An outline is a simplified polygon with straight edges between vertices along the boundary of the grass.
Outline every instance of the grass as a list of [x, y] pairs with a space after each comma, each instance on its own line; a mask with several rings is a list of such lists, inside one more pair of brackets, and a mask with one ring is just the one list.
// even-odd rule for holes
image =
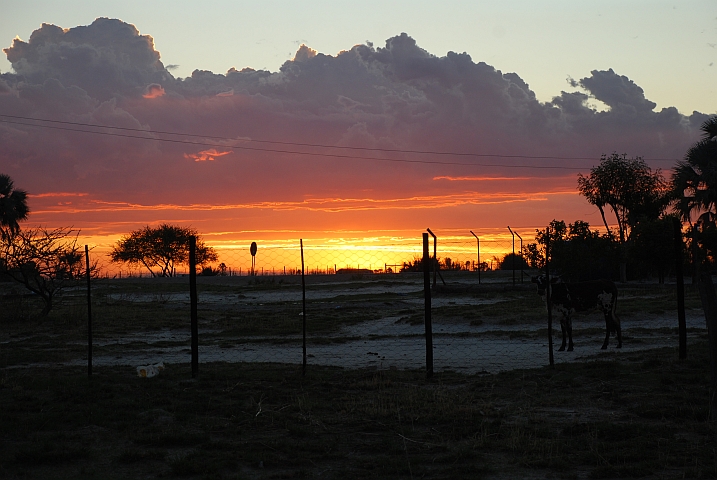
[[[423, 371], [381, 370], [348, 370], [310, 365], [304, 377], [299, 366], [255, 363], [201, 363], [199, 377], [192, 380], [189, 365], [169, 365], [157, 378], [138, 378], [133, 367], [97, 367], [88, 381], [85, 368], [61, 367], [56, 364], [85, 357], [87, 332], [84, 297], [73, 291], [45, 320], [26, 314], [36, 308], [32, 298], [22, 298], [11, 314], [0, 315], [0, 478], [329, 478], [717, 478], [715, 427], [708, 422], [709, 361], [704, 330], [690, 329], [689, 360], [679, 361], [674, 348], [601, 355], [598, 360], [493, 374], [466, 375], [443, 371], [427, 381]], [[189, 313], [185, 279], [134, 279], [99, 282], [93, 294], [94, 334], [96, 353], [110, 356], [188, 347]], [[211, 278], [200, 284], [199, 328], [203, 344], [228, 348], [245, 341], [295, 344], [303, 321], [295, 277], [285, 280]], [[406, 334], [419, 335], [423, 313], [418, 294], [375, 293], [375, 288], [410, 285], [397, 275], [393, 282], [377, 276], [365, 281], [310, 285], [313, 292], [331, 294], [310, 300], [307, 317], [312, 344], [346, 342], [357, 337], [333, 336], [342, 327], [388, 316], [415, 327]], [[512, 290], [503, 284], [481, 290], [440, 292], [433, 310], [436, 325], [481, 325], [481, 331], [460, 332], [465, 337], [546, 339], [543, 302], [530, 284]], [[628, 345], [639, 337], [676, 335], [675, 327], [630, 328], [630, 320], [674, 314], [674, 288], [633, 284], [621, 288], [620, 312]], [[575, 317], [575, 339], [602, 332], [603, 322], [599, 313]], [[687, 309], [700, 308], [698, 294], [687, 289]], [[526, 329], [504, 327], [525, 324]]]
[[207, 478], [513, 478], [524, 477], [587, 478], [715, 478], [715, 431], [708, 419], [708, 354], [702, 345], [691, 345], [688, 360], [679, 361], [673, 348], [622, 355], [619, 361], [599, 361], [485, 375], [438, 374], [428, 381], [421, 371], [347, 370], [310, 366], [304, 378], [297, 366], [262, 364], [201, 364], [199, 378], [193, 381], [187, 365], [171, 365], [156, 378], [141, 379], [129, 368], [99, 368], [89, 381], [83, 369], [63, 368], [3, 369], [0, 379], [0, 476], [7, 478], [139, 478], [156, 477]]

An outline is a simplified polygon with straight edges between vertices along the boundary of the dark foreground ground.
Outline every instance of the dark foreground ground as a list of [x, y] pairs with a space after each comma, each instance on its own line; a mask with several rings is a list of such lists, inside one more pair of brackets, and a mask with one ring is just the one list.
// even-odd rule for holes
[[478, 376], [441, 373], [426, 381], [424, 372], [348, 370], [312, 366], [302, 378], [300, 367], [250, 364], [200, 365], [200, 376], [194, 381], [188, 365], [171, 365], [156, 378], [141, 378], [129, 367], [98, 368], [90, 382], [84, 369], [5, 368], [0, 373], [0, 478], [209, 478], [628, 478], [717, 478], [715, 431], [708, 422], [709, 359], [705, 348], [690, 344], [688, 360], [679, 361], [673, 348], [621, 355], [615, 360], [588, 362]]

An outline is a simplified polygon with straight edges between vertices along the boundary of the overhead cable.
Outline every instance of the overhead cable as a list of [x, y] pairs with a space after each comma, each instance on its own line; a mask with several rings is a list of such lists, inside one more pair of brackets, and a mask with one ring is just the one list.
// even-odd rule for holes
[[[597, 160], [593, 157], [572, 157], [486, 154], [444, 151], [412, 150], [343, 146], [256, 139], [243, 139], [206, 135], [141, 129], [56, 120], [0, 114], [0, 122], [18, 125], [108, 136], [208, 147], [285, 154], [351, 159], [358, 159], [405, 163], [469, 166], [570, 170], [585, 170], [587, 167], [576, 167], [552, 165], [514, 165], [407, 159], [403, 159], [330, 153], [254, 147], [242, 144], [238, 145], [231, 145], [173, 138], [161, 138], [153, 135], [169, 135], [177, 137], [203, 138], [220, 141], [247, 142], [329, 149], [421, 155], [514, 159], [555, 160]], [[87, 130], [86, 128], [106, 129], [129, 133], [119, 133], [110, 131]], [[650, 159], [654, 161], [678, 161], [675, 159]], [[39, 124], [27, 122], [44, 122]], [[130, 133], [142, 134], [137, 136]]]

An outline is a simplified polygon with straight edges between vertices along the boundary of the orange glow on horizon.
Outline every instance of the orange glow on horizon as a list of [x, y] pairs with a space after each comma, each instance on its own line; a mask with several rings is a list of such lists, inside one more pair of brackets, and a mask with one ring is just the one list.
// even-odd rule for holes
[[[584, 202], [577, 201], [578, 191], [566, 186], [554, 186], [552, 190], [497, 192], [466, 191], [457, 193], [397, 196], [388, 198], [319, 196], [298, 200], [187, 204], [164, 203], [150, 204], [107, 200], [92, 194], [56, 192], [33, 195], [32, 214], [28, 225], [71, 226], [80, 231], [79, 242], [90, 246], [104, 273], [111, 275], [143, 272], [138, 268], [110, 263], [108, 254], [121, 237], [136, 229], [167, 223], [196, 228], [207, 245], [216, 249], [219, 259], [212, 267], [222, 263], [235, 272], [246, 272], [252, 263], [248, 248], [253, 241], [259, 245], [256, 266], [273, 273], [294, 270], [301, 264], [299, 240], [303, 238], [306, 269], [313, 271], [331, 271], [335, 268], [368, 268], [381, 271], [390, 266], [394, 270], [405, 262], [411, 262], [422, 255], [421, 233], [429, 226], [438, 236], [438, 258], [472, 269], [477, 261], [477, 243], [470, 230], [480, 236], [480, 261], [494, 264], [513, 249], [512, 238], [504, 223], [509, 224], [522, 235], [524, 244], [534, 242], [535, 228], [544, 228], [552, 218], [561, 215], [567, 221], [586, 218], [596, 226], [600, 224], [585, 211]], [[566, 205], [577, 206], [578, 210], [566, 210]], [[58, 204], [58, 200], [69, 200], [64, 204]], [[516, 237], [516, 252], [520, 248]]]
[[501, 177], [493, 176], [495, 177], [479, 176], [464, 176], [460, 177], [446, 176], [437, 176], [432, 178], [435, 180], [460, 181], [504, 181], [527, 180], [532, 180], [532, 177]]
[[[301, 266], [300, 237], [303, 241], [306, 270], [332, 273], [335, 268], [365, 268], [381, 272], [387, 267], [396, 272], [404, 262], [409, 263], [422, 256], [421, 231], [338, 231], [334, 232], [314, 231], [268, 231], [203, 233], [202, 238], [208, 246], [213, 247], [218, 253], [218, 261], [213, 266], [223, 263], [234, 272], [246, 274], [251, 265], [250, 244], [255, 241], [258, 246], [256, 264], [258, 271], [268, 274], [295, 270]], [[473, 269], [477, 261], [477, 242], [467, 229], [432, 229], [438, 237], [438, 258], [443, 261], [447, 258], [465, 268]], [[111, 263], [108, 254], [122, 235], [81, 235], [77, 241], [90, 246], [92, 254], [99, 262], [103, 272], [108, 275], [149, 273], [143, 268]], [[499, 260], [512, 250], [512, 237], [506, 228], [496, 229], [474, 229], [480, 240], [481, 261], [496, 267]], [[534, 229], [522, 229], [525, 244], [533, 241]], [[183, 273], [185, 267], [180, 267], [179, 271]], [[516, 242], [516, 251], [520, 248]]]
[[[314, 212], [329, 212], [333, 213], [351, 211], [400, 209], [398, 210], [452, 207], [464, 205], [490, 205], [523, 202], [546, 201], [549, 196], [562, 195], [578, 196], [578, 191], [565, 189], [541, 192], [491, 193], [469, 192], [455, 194], [418, 196], [399, 198], [376, 199], [368, 198], [309, 198], [299, 201], [271, 201], [230, 204], [141, 204], [118, 201], [116, 202], [91, 199], [86, 203], [69, 207], [64, 204], [60, 210], [56, 205], [43, 205], [44, 208], [32, 210], [36, 214], [54, 214], [58, 213], [69, 214], [98, 212], [153, 211], [202, 211], [225, 210], [265, 209], [274, 210], [300, 210]], [[55, 194], [39, 194], [35, 198], [60, 196]], [[77, 194], [76, 196], [86, 197], [88, 194]]]

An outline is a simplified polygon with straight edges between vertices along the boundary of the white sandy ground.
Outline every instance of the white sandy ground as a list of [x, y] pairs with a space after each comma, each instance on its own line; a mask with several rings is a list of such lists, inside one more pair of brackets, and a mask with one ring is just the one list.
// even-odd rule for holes
[[[496, 327], [436, 324], [434, 328], [433, 339], [434, 371], [452, 370], [465, 373], [494, 372], [519, 368], [537, 367], [549, 364], [547, 339], [525, 338], [510, 338], [505, 334], [494, 336], [484, 332], [495, 331], [522, 333], [538, 331], [542, 326], [510, 326]], [[341, 343], [313, 343], [311, 336], [307, 340], [307, 364], [357, 368], [373, 367], [383, 369], [425, 368], [426, 349], [423, 337], [424, 326], [396, 323], [396, 317], [389, 317], [344, 328], [332, 337], [359, 337], [359, 339]], [[561, 338], [558, 330], [554, 334], [555, 363], [581, 361], [617, 356], [626, 353], [666, 346], [677, 346], [677, 333], [651, 333], [647, 330], [633, 330], [638, 328], [653, 329], [661, 327], [676, 327], [676, 319], [667, 316], [631, 321], [627, 326], [623, 321], [623, 336], [630, 338], [624, 340], [622, 349], [615, 349], [616, 339], [612, 337], [608, 351], [599, 350], [605, 334], [584, 335], [576, 331], [574, 352], [557, 352]], [[102, 344], [96, 345], [92, 364], [99, 366], [124, 365], [133, 366], [151, 364], [162, 361], [166, 364], [188, 363], [190, 358], [188, 332], [165, 331], [154, 334], [126, 337], [109, 343], [113, 345], [141, 341], [147, 344], [146, 350], [128, 352], [115, 355], [102, 355]], [[202, 346], [202, 336], [215, 332], [200, 331], [199, 363], [220, 361], [227, 362], [274, 362], [296, 364], [302, 363], [302, 349], [300, 336], [294, 336], [292, 344], [244, 343], [238, 338], [221, 338], [221, 345], [232, 345], [223, 348], [215, 344]], [[705, 330], [704, 317], [692, 313], [687, 316], [687, 328]], [[153, 347], [154, 343], [167, 341], [184, 342], [186, 347]], [[67, 365], [85, 365], [87, 359], [76, 359]], [[458, 336], [459, 333], [482, 333], [482, 337]], [[688, 333], [688, 341], [697, 333]], [[592, 326], [601, 326], [596, 321]]]
[[[548, 365], [548, 338], [537, 338], [536, 332], [546, 327], [541, 323], [505, 325], [445, 322], [436, 317], [433, 326], [434, 371], [452, 370], [468, 373], [491, 372]], [[426, 355], [423, 324], [410, 325], [401, 316], [391, 315], [383, 318], [344, 327], [338, 332], [307, 338], [307, 364], [357, 368], [424, 368]], [[615, 349], [617, 341], [613, 336], [607, 351], [600, 350], [605, 333], [586, 333], [581, 328], [604, 329], [604, 321], [600, 314], [577, 317], [574, 323], [575, 352], [557, 352], [561, 339], [558, 324], [554, 331], [554, 358], [557, 363], [588, 360], [617, 356], [624, 352], [632, 352], [666, 346], [677, 347], [677, 319], [674, 313], [658, 315], [642, 315], [623, 320], [623, 349]], [[190, 362], [189, 333], [188, 329], [128, 335], [104, 341], [99, 339], [94, 342], [93, 364], [99, 366], [124, 365], [133, 367], [163, 362], [167, 365]], [[199, 330], [199, 362], [271, 362], [302, 364], [301, 335], [270, 337], [235, 338], [221, 335], [221, 331]], [[423, 306], [421, 277], [408, 282], [329, 282], [308, 289], [306, 299], [328, 301], [336, 298], [339, 316], [342, 300], [360, 295], [377, 302], [369, 296], [392, 294], [420, 314]], [[235, 293], [203, 293], [200, 297], [200, 305], [224, 307], [262, 305], [300, 301], [300, 292], [295, 284], [278, 289], [257, 290], [238, 287]], [[432, 299], [432, 306], [492, 304], [507, 300], [498, 292], [493, 298], [478, 299], [470, 295], [437, 296]], [[153, 294], [140, 293], [115, 297], [137, 303], [154, 302], [189, 303], [189, 293]], [[702, 311], [687, 311], [687, 328], [706, 332]], [[77, 358], [66, 365], [86, 365], [87, 358]], [[669, 327], [671, 333], [663, 333], [657, 329]], [[688, 341], [700, 333], [688, 332]], [[339, 338], [345, 339], [334, 344], [329, 341]], [[130, 345], [127, 351], [122, 351], [122, 345]], [[168, 342], [183, 346], [166, 346]], [[119, 353], [102, 354], [111, 350]]]

